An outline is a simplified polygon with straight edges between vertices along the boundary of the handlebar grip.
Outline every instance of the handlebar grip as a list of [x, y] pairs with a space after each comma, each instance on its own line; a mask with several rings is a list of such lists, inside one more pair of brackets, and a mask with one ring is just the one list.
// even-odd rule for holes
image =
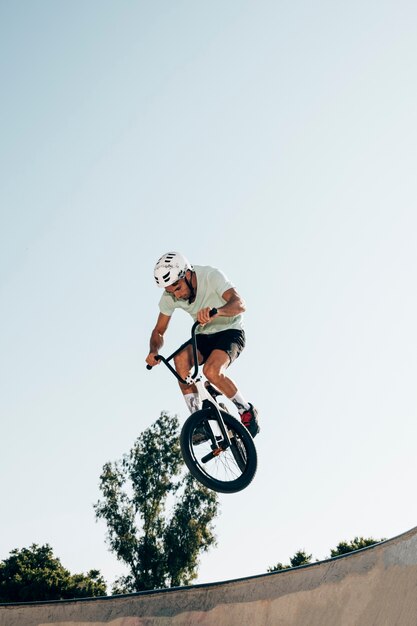
[[[157, 355], [156, 354], [155, 359], [159, 361], [159, 360], [163, 360], [163, 357], [161, 355]], [[147, 371], [148, 370], [154, 369], [152, 368], [155, 367], [148, 364], [146, 366]]]

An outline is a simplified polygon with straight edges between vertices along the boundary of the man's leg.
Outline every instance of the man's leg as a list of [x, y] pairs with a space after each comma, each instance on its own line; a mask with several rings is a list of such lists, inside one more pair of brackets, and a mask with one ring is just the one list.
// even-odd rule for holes
[[259, 432], [259, 428], [257, 420], [257, 412], [255, 408], [242, 397], [235, 383], [229, 377], [224, 374], [230, 363], [230, 357], [225, 351], [218, 349], [214, 349], [210, 354], [204, 366], [203, 372], [207, 379], [211, 383], [229, 399], [235, 404], [240, 415], [242, 421], [254, 437]]
[[[175, 369], [180, 376], [185, 379], [194, 365], [192, 349], [191, 345], [174, 357]], [[198, 395], [197, 390], [194, 384], [190, 385], [186, 385], [178, 381], [182, 393], [190, 413], [193, 413], [201, 408]], [[202, 355], [197, 351], [198, 358], [200, 364], [202, 361]]]
[[236, 385], [232, 379], [225, 375], [225, 372], [230, 363], [230, 357], [225, 351], [218, 349], [214, 349], [210, 354], [204, 366], [203, 372], [206, 377], [218, 390], [235, 404], [240, 414], [250, 409], [250, 404], [243, 399]]
[[238, 390], [234, 382], [230, 378], [225, 375], [225, 372], [230, 363], [230, 356], [223, 350], [216, 349], [211, 352], [204, 365], [203, 372], [205, 376], [222, 394], [231, 399], [236, 394]]

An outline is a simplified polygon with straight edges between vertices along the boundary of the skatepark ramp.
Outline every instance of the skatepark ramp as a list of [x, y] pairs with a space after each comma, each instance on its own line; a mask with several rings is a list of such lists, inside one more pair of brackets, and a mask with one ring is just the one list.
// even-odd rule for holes
[[397, 537], [340, 557], [288, 570], [225, 582], [103, 598], [67, 601], [0, 605], [0, 626], [143, 626], [417, 626], [417, 527]]

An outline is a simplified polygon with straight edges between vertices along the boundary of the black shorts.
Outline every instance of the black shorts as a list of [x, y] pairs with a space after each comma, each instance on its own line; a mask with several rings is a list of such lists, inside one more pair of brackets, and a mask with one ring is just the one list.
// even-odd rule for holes
[[227, 353], [231, 364], [240, 354], [245, 346], [245, 334], [243, 330], [235, 329], [230, 329], [210, 334], [200, 333], [196, 334], [197, 347], [203, 358], [203, 363], [205, 362], [213, 350], [218, 349]]

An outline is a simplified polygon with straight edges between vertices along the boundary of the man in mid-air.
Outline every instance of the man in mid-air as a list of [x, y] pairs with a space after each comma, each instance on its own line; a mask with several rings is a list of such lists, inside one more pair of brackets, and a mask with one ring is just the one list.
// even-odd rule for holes
[[[225, 373], [230, 364], [238, 357], [245, 345], [245, 335], [242, 322], [242, 315], [245, 310], [245, 303], [232, 284], [219, 269], [208, 266], [192, 266], [184, 256], [176, 251], [164, 254], [157, 262], [154, 271], [154, 277], [158, 286], [164, 289], [159, 305], [160, 312], [150, 340], [150, 352], [145, 361], [152, 367], [160, 363], [156, 358], [164, 342], [163, 338], [175, 309], [180, 308], [189, 313], [201, 325], [197, 328], [196, 337], [199, 363], [203, 364], [203, 372], [209, 383], [208, 390], [215, 395], [220, 392], [234, 403], [239, 413], [241, 420], [254, 438], [259, 431], [257, 411], [241, 394], [236, 385]], [[193, 366], [192, 347], [188, 346], [174, 358], [175, 368], [179, 375], [185, 379]], [[186, 403], [191, 413], [200, 409], [196, 386], [179, 383]], [[211, 308], [217, 308], [217, 313], [212, 317], [208, 316]]]

